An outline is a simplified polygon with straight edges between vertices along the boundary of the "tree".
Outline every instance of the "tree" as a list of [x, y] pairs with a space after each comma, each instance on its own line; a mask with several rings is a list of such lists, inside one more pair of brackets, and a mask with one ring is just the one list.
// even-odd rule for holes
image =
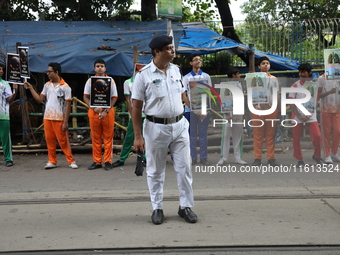
[[[255, 21], [266, 22], [270, 21], [281, 22], [286, 22], [294, 20], [321, 19], [340, 18], [340, 13], [339, 0], [330, 0], [326, 1], [322, 0], [289, 0], [285, 1], [277, 0], [250, 0], [244, 3], [241, 7], [247, 15], [246, 21]], [[333, 46], [335, 42], [337, 34], [336, 31], [340, 31], [338, 25], [334, 24], [332, 28], [333, 34], [331, 38], [327, 39], [319, 27], [318, 35], [319, 33], [319, 40], [323, 43], [325, 47]]]
[[35, 18], [34, 14], [33, 13], [38, 11], [39, 5], [39, 1], [37, 0], [0, 0], [0, 21], [4, 21], [25, 20], [34, 20]]
[[[242, 43], [234, 28], [233, 23], [233, 18], [229, 6], [229, 0], [208, 0], [204, 1], [194, 0], [183, 0], [182, 22], [204, 21], [209, 20], [218, 19], [218, 15], [212, 7], [217, 7], [222, 24], [223, 28], [223, 32], [222, 35], [238, 42]], [[141, 0], [142, 20], [147, 20], [156, 18], [156, 0]], [[248, 60], [243, 53], [238, 56], [248, 65]]]
[[74, 21], [110, 20], [115, 19], [117, 15], [121, 18], [127, 17], [124, 15], [133, 3], [133, 0], [53, 0], [49, 1], [43, 0], [0, 0], [0, 20], [6, 21], [21, 20], [51, 20]]

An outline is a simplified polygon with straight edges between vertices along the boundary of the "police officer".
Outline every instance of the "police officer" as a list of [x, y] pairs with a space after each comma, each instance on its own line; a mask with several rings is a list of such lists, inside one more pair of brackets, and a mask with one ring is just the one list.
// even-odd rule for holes
[[[138, 151], [146, 151], [147, 163], [146, 169], [147, 175], [147, 179], [153, 210], [151, 219], [154, 224], [161, 224], [164, 220], [163, 207], [162, 203], [167, 154], [169, 149], [173, 159], [174, 168], [177, 173], [177, 178], [178, 188], [180, 192], [179, 200], [180, 204], [178, 214], [191, 224], [197, 222], [197, 215], [190, 209], [194, 204], [192, 185], [191, 158], [190, 153], [188, 128], [189, 124], [183, 114], [183, 109], [182, 100], [187, 100], [185, 96], [185, 90], [181, 82], [181, 75], [177, 66], [170, 63], [174, 58], [174, 49], [171, 36], [162, 35], [153, 38], [149, 44], [152, 51], [153, 59], [150, 64], [147, 65], [136, 75], [132, 91], [133, 106], [132, 111], [132, 117], [135, 135], [134, 147]], [[144, 134], [144, 140], [141, 131], [142, 120], [141, 115], [143, 104], [144, 108], [145, 118], [143, 130]]]

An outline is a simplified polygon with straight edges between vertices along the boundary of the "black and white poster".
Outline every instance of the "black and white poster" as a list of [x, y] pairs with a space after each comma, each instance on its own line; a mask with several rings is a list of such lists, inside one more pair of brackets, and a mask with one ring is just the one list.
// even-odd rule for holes
[[19, 84], [23, 84], [21, 77], [20, 62], [19, 54], [7, 53], [6, 66], [6, 76], [7, 82], [12, 83]]
[[29, 51], [28, 53], [29, 48], [28, 47], [18, 46], [19, 58], [20, 58], [21, 76], [22, 78], [26, 78], [29, 79], [30, 77], [29, 66], [28, 62], [29, 58]]
[[109, 108], [111, 107], [110, 102], [111, 104], [111, 85], [112, 79], [111, 77], [99, 76], [92, 76], [91, 79], [91, 88], [90, 103], [90, 107], [94, 107]]

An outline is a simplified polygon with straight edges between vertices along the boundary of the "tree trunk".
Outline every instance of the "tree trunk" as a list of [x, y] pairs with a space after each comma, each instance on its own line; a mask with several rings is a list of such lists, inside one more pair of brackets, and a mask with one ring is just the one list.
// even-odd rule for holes
[[233, 18], [230, 10], [228, 1], [226, 0], [215, 0], [215, 2], [219, 11], [220, 16], [223, 27], [223, 33], [222, 35], [229, 38], [234, 40], [240, 43], [242, 43], [239, 38], [235, 31], [233, 24]]
[[[236, 33], [233, 24], [233, 18], [230, 10], [228, 1], [226, 0], [215, 0], [215, 2], [219, 11], [223, 28], [223, 32], [222, 35], [233, 40], [237, 42], [242, 43], [240, 39]], [[239, 57], [245, 62], [248, 67], [249, 65], [249, 58], [245, 56], [243, 55], [245, 54], [239, 54], [238, 57]]]
[[141, 0], [141, 11], [142, 21], [150, 21], [155, 20], [157, 19], [156, 10], [156, 6], [157, 0]]

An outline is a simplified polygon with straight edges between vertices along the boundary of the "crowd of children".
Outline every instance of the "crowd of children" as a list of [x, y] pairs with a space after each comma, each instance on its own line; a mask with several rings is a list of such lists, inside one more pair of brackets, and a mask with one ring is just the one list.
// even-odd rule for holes
[[[304, 164], [300, 142], [304, 127], [307, 127], [314, 149], [313, 158], [317, 164], [340, 162], [340, 157], [338, 153], [338, 148], [340, 140], [340, 124], [339, 81], [325, 79], [327, 75], [323, 74], [314, 82], [318, 83], [317, 98], [320, 102], [320, 119], [318, 121], [316, 107], [310, 115], [305, 115], [295, 105], [291, 105], [292, 117], [296, 123], [292, 130], [292, 136], [294, 152], [293, 156], [297, 161], [297, 166], [302, 167]], [[39, 95], [30, 83], [25, 82], [24, 87], [30, 90], [35, 100], [39, 103], [47, 103], [44, 115], [44, 130], [48, 151], [48, 161], [45, 166], [45, 170], [57, 167], [56, 146], [57, 139], [71, 169], [79, 168], [72, 154], [68, 132], [68, 119], [70, 114], [71, 100], [71, 89], [61, 76], [61, 66], [57, 63], [50, 63], [46, 72], [49, 79]], [[115, 113], [114, 106], [118, 97], [116, 85], [112, 78], [111, 83], [110, 108], [90, 107], [88, 112], [92, 141], [93, 164], [87, 168], [93, 170], [102, 167], [103, 162], [106, 170], [123, 165], [130, 152], [134, 137], [132, 118], [129, 122], [129, 131], [124, 144], [124, 152], [116, 162], [112, 163], [112, 143], [114, 132], [114, 123]], [[190, 94], [190, 83], [198, 79], [207, 79], [210, 83], [210, 76], [201, 69], [203, 61], [199, 54], [191, 54], [190, 59], [191, 71], [183, 77], [181, 83], [185, 91], [182, 101], [184, 102], [184, 115], [189, 122], [190, 152], [192, 165], [197, 164], [210, 165], [208, 158], [208, 138], [207, 133], [210, 120], [210, 113], [205, 114], [190, 107], [192, 100]], [[262, 162], [262, 155], [263, 143], [266, 143], [266, 152], [269, 166], [278, 166], [275, 157], [275, 142], [276, 122], [269, 122], [263, 121], [264, 125], [257, 125], [256, 121], [268, 119], [278, 119], [281, 102], [277, 101], [276, 111], [268, 115], [251, 114], [253, 120], [254, 156], [253, 166], [260, 166]], [[13, 165], [9, 124], [9, 105], [15, 98], [18, 85], [13, 83], [12, 90], [8, 83], [1, 78], [3, 74], [3, 67], [0, 67], [0, 99], [4, 102], [0, 104], [0, 123], [1, 129], [0, 134], [5, 160], [5, 165], [9, 167]], [[230, 120], [241, 122], [245, 117], [241, 115], [223, 114], [229, 122], [223, 126], [223, 132], [221, 136], [221, 157], [216, 165], [228, 164], [228, 156], [232, 141], [235, 163], [240, 164], [248, 164], [242, 159], [243, 131], [238, 127], [230, 125]], [[270, 61], [267, 57], [260, 57], [257, 62], [257, 66], [260, 72], [266, 73], [268, 84], [268, 89], [279, 87], [278, 79], [269, 73]], [[293, 84], [291, 88], [303, 88], [306, 81], [312, 81], [312, 65], [303, 62], [298, 68], [300, 79]], [[127, 98], [126, 101], [130, 114], [132, 110], [131, 92], [134, 76], [125, 82], [124, 94]], [[95, 76], [105, 76], [106, 64], [104, 60], [99, 59], [94, 62]], [[90, 106], [90, 96], [91, 84], [90, 79], [85, 83], [83, 101]], [[240, 81], [239, 71], [236, 67], [227, 69], [229, 79]], [[271, 97], [268, 104], [254, 104], [255, 109], [266, 110], [272, 107]], [[290, 92], [289, 99], [300, 99], [304, 97], [303, 93]], [[199, 146], [200, 161], [197, 160], [197, 150]], [[104, 140], [104, 156], [102, 159], [102, 144]], [[324, 159], [322, 159], [322, 148], [324, 152]], [[142, 160], [146, 162], [145, 153]]]

